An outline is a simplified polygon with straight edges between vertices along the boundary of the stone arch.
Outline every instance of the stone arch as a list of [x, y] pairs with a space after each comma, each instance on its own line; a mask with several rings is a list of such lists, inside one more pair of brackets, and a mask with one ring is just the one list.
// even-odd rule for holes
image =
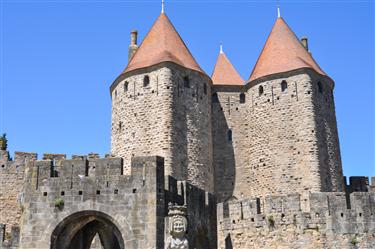
[[122, 235], [116, 222], [112, 217], [102, 212], [92, 210], [88, 210], [71, 214], [59, 223], [51, 234], [51, 249], [89, 249], [92, 241], [97, 234], [99, 235], [102, 245], [106, 249], [124, 249], [124, 242]]

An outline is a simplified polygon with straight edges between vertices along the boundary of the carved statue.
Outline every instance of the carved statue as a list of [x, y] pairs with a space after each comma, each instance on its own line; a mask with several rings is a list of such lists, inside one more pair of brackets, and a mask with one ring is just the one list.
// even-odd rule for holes
[[168, 215], [170, 216], [171, 220], [169, 226], [169, 230], [170, 236], [166, 239], [165, 244], [165, 249], [188, 249], [189, 247], [188, 241], [186, 237], [185, 236], [187, 229], [186, 206], [181, 206], [173, 205], [169, 202], [169, 210]]

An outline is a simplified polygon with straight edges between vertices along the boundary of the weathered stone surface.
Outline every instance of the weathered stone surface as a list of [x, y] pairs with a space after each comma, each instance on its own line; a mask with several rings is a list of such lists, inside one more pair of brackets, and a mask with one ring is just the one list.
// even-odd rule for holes
[[[170, 175], [179, 180], [186, 180], [198, 187], [213, 192], [212, 144], [211, 121], [211, 79], [195, 71], [187, 69], [172, 63], [163, 63], [129, 75], [117, 83], [112, 92], [112, 154], [124, 158], [124, 169], [125, 173], [129, 172], [130, 159], [132, 156], [159, 155], [165, 158], [166, 175]], [[145, 77], [149, 78], [149, 84], [144, 85]]]
[[[330, 87], [330, 78], [320, 76], [309, 69], [262, 80], [242, 87], [232, 87], [214, 86], [213, 92], [217, 94], [218, 100], [213, 103], [212, 117], [215, 178], [216, 193], [221, 201], [233, 196], [237, 198], [255, 196], [264, 196], [270, 194], [301, 193], [311, 191], [344, 191], [344, 187], [332, 91]], [[318, 81], [323, 87], [322, 93], [318, 88]], [[232, 141], [228, 141], [228, 133], [230, 129]], [[240, 94], [244, 95], [242, 103], [240, 103]], [[286, 88], [282, 89], [281, 85], [284, 80]]]

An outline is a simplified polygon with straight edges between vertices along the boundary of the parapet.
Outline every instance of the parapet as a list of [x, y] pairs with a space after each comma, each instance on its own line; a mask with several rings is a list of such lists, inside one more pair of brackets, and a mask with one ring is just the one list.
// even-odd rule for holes
[[349, 178], [349, 184], [347, 184], [347, 180], [345, 176], [344, 179], [344, 180], [346, 187], [346, 192], [349, 194], [355, 192], [368, 192], [375, 191], [375, 177], [372, 177], [371, 180], [371, 186], [369, 182], [369, 177], [365, 176], [352, 176], [350, 177]]
[[37, 196], [51, 196], [51, 198], [57, 198], [64, 195], [75, 196], [83, 195], [90, 198], [95, 196], [95, 191], [97, 191], [96, 195], [111, 193], [126, 192], [135, 193], [139, 191], [156, 192], [156, 189], [164, 189], [164, 162], [163, 158], [155, 156], [145, 157], [136, 157], [132, 159], [131, 175], [123, 175], [123, 162], [122, 158], [111, 157], [105, 158], [97, 158], [97, 156], [89, 156], [75, 157], [69, 160], [64, 159], [65, 155], [59, 154], [49, 154], [44, 156], [47, 160], [30, 161], [26, 166], [24, 191], [26, 203], [32, 201]]
[[[250, 198], [225, 202], [217, 204], [217, 218], [220, 230], [234, 229], [245, 226], [252, 228], [262, 227], [270, 229], [271, 224], [273, 228], [285, 225], [293, 225], [302, 230], [311, 229], [320, 229], [334, 233], [364, 233], [368, 231], [375, 231], [375, 193], [367, 192], [353, 192], [348, 199], [346, 193], [342, 192], [321, 192], [317, 193], [310, 193], [308, 197], [303, 199], [300, 194], [295, 194], [272, 196], [267, 196], [263, 198]], [[310, 210], [304, 211], [301, 208], [306, 201]]]

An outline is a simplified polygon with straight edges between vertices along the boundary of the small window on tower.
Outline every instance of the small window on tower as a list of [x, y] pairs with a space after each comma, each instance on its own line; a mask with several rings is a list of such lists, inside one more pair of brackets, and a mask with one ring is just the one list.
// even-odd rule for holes
[[230, 143], [232, 142], [232, 130], [230, 129], [228, 129], [227, 134], [227, 142]]
[[259, 86], [259, 96], [263, 95], [264, 91], [264, 90], [263, 86]]
[[184, 87], [186, 88], [190, 88], [190, 81], [187, 75], [186, 77], [185, 75], [184, 80]]
[[245, 103], [245, 94], [243, 93], [241, 93], [239, 97], [240, 97], [239, 101], [241, 102], [239, 103]]
[[129, 83], [128, 81], [125, 81], [124, 86], [124, 92], [127, 92], [128, 91], [128, 87]]
[[150, 79], [148, 75], [147, 75], [145, 76], [144, 77], [143, 86], [146, 87], [150, 84]]
[[117, 97], [117, 90], [115, 90], [115, 95], [114, 93], [115, 100]]
[[283, 93], [286, 89], [287, 91], [288, 86], [286, 81], [284, 79], [281, 83], [281, 90]]
[[204, 84], [204, 94], [207, 95], [207, 84]]
[[217, 93], [213, 93], [212, 96], [212, 103], [218, 103], [219, 101]]
[[321, 94], [323, 91], [323, 89], [322, 84], [319, 80], [317, 84], [318, 86], [318, 90]]

